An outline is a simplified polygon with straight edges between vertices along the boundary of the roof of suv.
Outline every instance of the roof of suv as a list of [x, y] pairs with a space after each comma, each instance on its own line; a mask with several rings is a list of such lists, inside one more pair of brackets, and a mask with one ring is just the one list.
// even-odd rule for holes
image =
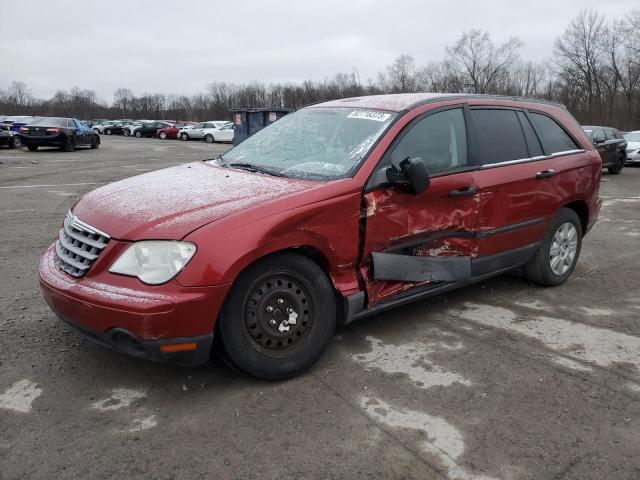
[[518, 97], [474, 94], [456, 93], [403, 93], [401, 94], [396, 94], [374, 95], [348, 98], [319, 103], [312, 106], [331, 107], [355, 107], [395, 111], [400, 111], [409, 109], [425, 103], [430, 103], [440, 101], [458, 99], [470, 99], [474, 98], [504, 100], [534, 102], [548, 104], [565, 109], [564, 105], [546, 100]]

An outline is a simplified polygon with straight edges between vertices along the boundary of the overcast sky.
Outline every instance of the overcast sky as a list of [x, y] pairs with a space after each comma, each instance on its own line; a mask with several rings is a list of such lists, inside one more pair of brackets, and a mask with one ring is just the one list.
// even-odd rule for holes
[[[149, 1], [33, 0], [16, 2], [5, 1], [0, 29], [0, 88], [6, 88], [12, 80], [25, 81], [37, 97], [49, 97], [57, 90], [76, 86], [95, 90], [102, 99], [110, 102], [115, 88], [128, 86], [137, 94], [149, 92], [192, 94], [202, 91], [212, 81], [247, 82], [255, 80], [265, 82], [328, 78], [339, 72], [358, 70], [362, 81], [372, 78], [401, 53], [409, 53], [419, 65], [441, 58], [446, 45], [452, 44], [464, 30], [475, 28], [489, 31], [495, 44], [517, 35], [524, 43], [522, 58], [540, 61], [550, 56], [554, 40], [580, 9], [591, 9], [620, 18], [638, 6], [638, 0], [539, 0], [527, 2], [488, 0], [398, 0], [392, 1], [358, 0], [283, 1], [279, 0], [176, 1], [154, 0]], [[13, 10], [11, 22], [5, 13]]]

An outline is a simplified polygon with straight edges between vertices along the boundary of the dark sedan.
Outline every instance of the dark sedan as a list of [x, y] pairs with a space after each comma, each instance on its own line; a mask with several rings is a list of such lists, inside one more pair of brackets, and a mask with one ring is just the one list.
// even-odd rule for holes
[[600, 154], [602, 161], [603, 167], [607, 168], [610, 174], [620, 174], [626, 161], [626, 154], [627, 142], [622, 135], [617, 129], [611, 127], [597, 126], [583, 126], [583, 129], [594, 145]]
[[21, 139], [18, 133], [12, 131], [8, 125], [4, 125], [0, 124], [0, 146], [7, 146], [10, 148], [18, 149], [21, 148]]
[[123, 135], [125, 127], [129, 127], [134, 122], [118, 122], [111, 125], [105, 126], [104, 129], [104, 133], [107, 135]]
[[136, 130], [134, 134], [136, 138], [147, 137], [155, 137], [158, 130], [173, 127], [174, 123], [158, 121], [159, 122], [152, 122], [144, 124], [144, 125]]
[[79, 146], [89, 146], [93, 149], [98, 148], [100, 141], [99, 135], [94, 132], [79, 120], [71, 118], [49, 117], [43, 117], [21, 128], [20, 133], [22, 143], [27, 146], [30, 151], [36, 151], [40, 146], [53, 147], [58, 147], [68, 152], [72, 151]]

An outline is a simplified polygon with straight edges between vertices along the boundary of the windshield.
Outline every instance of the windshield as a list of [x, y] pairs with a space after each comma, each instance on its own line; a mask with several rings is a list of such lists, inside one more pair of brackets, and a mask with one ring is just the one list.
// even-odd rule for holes
[[395, 113], [379, 111], [348, 108], [332, 108], [312, 107], [300, 110], [284, 117], [253, 135], [221, 157], [225, 165], [233, 167], [234, 163], [249, 165], [290, 177], [328, 180], [347, 176], [353, 173], [378, 138], [379, 138], [395, 117]]
[[626, 141], [627, 140], [629, 142], [640, 142], [640, 132], [631, 132], [623, 135]]

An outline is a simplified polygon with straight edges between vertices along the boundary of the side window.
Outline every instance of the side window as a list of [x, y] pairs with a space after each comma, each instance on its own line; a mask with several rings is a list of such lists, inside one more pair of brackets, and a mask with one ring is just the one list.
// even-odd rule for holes
[[531, 112], [530, 117], [534, 127], [541, 141], [546, 154], [551, 154], [566, 151], [578, 149], [580, 148], [556, 121], [545, 115]]
[[542, 148], [535, 132], [529, 121], [526, 116], [522, 111], [518, 111], [517, 114], [518, 118], [520, 121], [525, 137], [528, 148], [529, 157], [535, 157], [544, 155]]
[[204, 128], [204, 123], [198, 123], [192, 128], [196, 129], [200, 129]]
[[523, 131], [515, 111], [506, 109], [471, 109], [470, 114], [477, 134], [478, 146], [478, 153], [483, 164], [492, 164], [528, 158], [529, 156]]
[[597, 128], [593, 133], [592, 137], [591, 137], [592, 139], [597, 138], [605, 139], [605, 135], [603, 129], [599, 128]]
[[460, 169], [467, 166], [467, 148], [465, 123], [462, 109], [456, 108], [435, 113], [418, 120], [398, 142], [393, 148], [390, 154], [390, 161], [401, 161], [408, 157], [421, 157], [425, 162], [430, 175]]
[[611, 128], [605, 128], [605, 139], [608, 140], [612, 140], [616, 138], [615, 134]]

